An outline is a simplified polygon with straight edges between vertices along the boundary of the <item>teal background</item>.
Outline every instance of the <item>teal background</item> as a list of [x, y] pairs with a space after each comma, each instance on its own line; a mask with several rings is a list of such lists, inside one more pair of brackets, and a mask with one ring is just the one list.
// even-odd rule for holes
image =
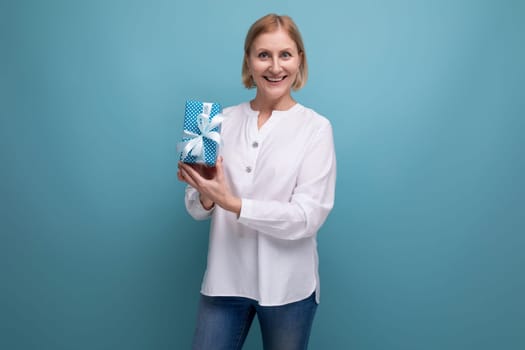
[[[176, 180], [176, 144], [180, 137], [185, 99], [192, 98], [232, 105], [252, 98], [253, 91], [243, 89], [240, 80], [243, 38], [250, 24], [267, 12], [287, 13], [295, 19], [304, 36], [310, 67], [309, 83], [295, 98], [326, 116], [333, 122], [338, 160], [337, 205], [319, 234], [322, 296], [311, 339], [311, 349], [407, 350], [440, 349], [512, 350], [525, 349], [525, 161], [524, 157], [525, 77], [525, 2], [521, 1], [281, 1], [47, 1], [13, 0], [0, 3], [0, 224], [0, 349], [189, 349], [207, 246], [207, 222], [195, 222], [184, 212], [183, 185]], [[261, 349], [259, 330], [254, 325], [245, 349]]]

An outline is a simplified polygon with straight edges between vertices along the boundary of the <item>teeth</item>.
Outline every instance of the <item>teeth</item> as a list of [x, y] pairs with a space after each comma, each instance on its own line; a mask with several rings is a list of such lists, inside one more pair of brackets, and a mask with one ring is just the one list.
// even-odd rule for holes
[[283, 80], [284, 77], [276, 78], [274, 78], [266, 77], [266, 79], [272, 82], [277, 82]]

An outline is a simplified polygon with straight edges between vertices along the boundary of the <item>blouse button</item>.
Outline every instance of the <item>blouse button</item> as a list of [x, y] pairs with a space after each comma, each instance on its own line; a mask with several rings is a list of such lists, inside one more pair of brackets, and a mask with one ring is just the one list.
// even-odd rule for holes
[[249, 166], [247, 166], [245, 170], [246, 170], [247, 173], [250, 173], [252, 170], [253, 169]]
[[257, 143], [259, 142], [255, 141], [252, 143], [252, 147], [255, 148], [257, 148], [259, 144]]

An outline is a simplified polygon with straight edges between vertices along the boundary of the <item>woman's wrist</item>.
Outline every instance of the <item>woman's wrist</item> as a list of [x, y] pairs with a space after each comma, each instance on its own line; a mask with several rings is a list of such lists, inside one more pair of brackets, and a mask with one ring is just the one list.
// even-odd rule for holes
[[232, 196], [225, 204], [224, 210], [225, 209], [234, 213], [239, 217], [242, 205], [242, 201], [241, 198]]
[[[235, 213], [239, 217], [242, 205], [242, 200], [238, 197], [232, 196], [220, 202], [217, 204], [226, 210]], [[211, 210], [216, 203], [207, 197], [200, 194], [199, 199], [202, 206], [205, 210]]]
[[214, 206], [215, 203], [213, 201], [208, 198], [204, 196], [201, 195], [199, 196], [200, 202], [202, 206], [205, 210], [211, 210]]

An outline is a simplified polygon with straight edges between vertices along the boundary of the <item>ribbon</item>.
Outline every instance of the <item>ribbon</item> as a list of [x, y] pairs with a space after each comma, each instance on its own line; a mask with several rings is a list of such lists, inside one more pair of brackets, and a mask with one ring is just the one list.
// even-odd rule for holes
[[222, 114], [217, 114], [211, 119], [209, 115], [204, 113], [197, 116], [197, 123], [199, 130], [198, 134], [188, 130], [183, 130], [183, 138], [188, 138], [188, 140], [183, 141], [178, 144], [178, 148], [182, 154], [181, 156], [183, 160], [190, 155], [196, 157], [196, 161], [204, 163], [204, 145], [203, 138], [205, 137], [214, 141], [219, 145], [221, 141], [221, 137], [218, 131], [211, 131], [220, 125], [223, 120]]

